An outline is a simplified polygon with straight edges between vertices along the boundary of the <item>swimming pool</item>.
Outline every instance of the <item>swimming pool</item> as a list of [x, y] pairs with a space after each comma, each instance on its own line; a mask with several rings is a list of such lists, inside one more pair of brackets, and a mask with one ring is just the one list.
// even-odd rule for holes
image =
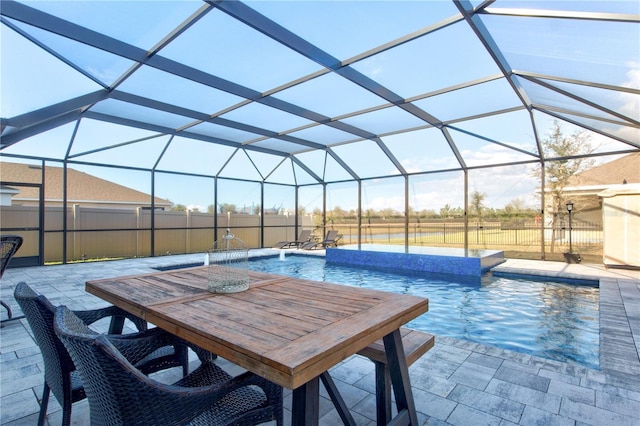
[[323, 257], [288, 255], [284, 260], [274, 257], [251, 259], [248, 267], [253, 270], [292, 276], [309, 279], [415, 295], [429, 298], [429, 312], [411, 322], [407, 326], [441, 336], [448, 336], [565, 362], [574, 362], [590, 368], [599, 369], [599, 291], [597, 286], [537, 280], [532, 278], [499, 277], [486, 275], [474, 283], [432, 279], [427, 276], [404, 275], [366, 269], [326, 264]]

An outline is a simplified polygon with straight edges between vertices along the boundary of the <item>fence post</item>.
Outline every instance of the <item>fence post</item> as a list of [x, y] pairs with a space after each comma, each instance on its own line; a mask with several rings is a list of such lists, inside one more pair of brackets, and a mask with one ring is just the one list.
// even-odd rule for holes
[[79, 257], [77, 252], [79, 244], [78, 240], [79, 236], [78, 229], [81, 227], [80, 206], [79, 204], [73, 204], [73, 260], [78, 260]]
[[443, 222], [443, 243], [446, 244], [446, 222]]
[[185, 232], [186, 230], [185, 241], [185, 253], [189, 254], [190, 252], [190, 237], [191, 233], [190, 231], [192, 219], [191, 210], [187, 209], [186, 212], [186, 227]]
[[142, 242], [141, 242], [142, 214], [141, 215], [142, 209], [141, 207], [136, 207], [136, 229], [137, 227], [136, 234], [136, 257], [140, 257], [141, 247]]

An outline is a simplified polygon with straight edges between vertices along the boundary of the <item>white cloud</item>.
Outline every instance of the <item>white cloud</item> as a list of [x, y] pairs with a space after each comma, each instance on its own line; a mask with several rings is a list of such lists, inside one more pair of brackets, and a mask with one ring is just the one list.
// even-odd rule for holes
[[371, 209], [375, 210], [379, 210], [386, 209], [390, 208], [397, 211], [402, 212], [404, 211], [404, 197], [399, 195], [387, 197], [382, 196], [376, 197], [371, 200], [365, 204], [363, 202], [363, 210]]
[[[618, 92], [618, 97], [621, 105], [618, 112], [637, 120], [640, 115], [640, 95], [624, 92]], [[628, 80], [623, 83], [623, 86], [638, 89], [640, 88], [640, 63], [636, 62], [628, 62], [629, 69], [627, 73]], [[640, 142], [640, 133], [636, 128], [628, 127], [622, 127], [613, 133], [618, 136], [625, 139], [636, 142]]]

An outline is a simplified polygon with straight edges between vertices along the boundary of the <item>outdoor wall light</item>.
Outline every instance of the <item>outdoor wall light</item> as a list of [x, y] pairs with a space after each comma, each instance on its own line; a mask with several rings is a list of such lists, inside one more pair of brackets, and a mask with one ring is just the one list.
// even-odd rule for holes
[[564, 254], [565, 260], [569, 263], [581, 263], [581, 257], [578, 253], [573, 253], [572, 244], [572, 214], [574, 203], [570, 201], [566, 203], [566, 207], [569, 214], [569, 252]]

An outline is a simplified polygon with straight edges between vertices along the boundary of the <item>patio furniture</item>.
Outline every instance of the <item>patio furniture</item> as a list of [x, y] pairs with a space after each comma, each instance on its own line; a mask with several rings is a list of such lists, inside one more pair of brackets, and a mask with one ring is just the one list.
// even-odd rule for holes
[[417, 425], [417, 416], [400, 331], [402, 325], [428, 311], [428, 300], [422, 297], [321, 282], [254, 271], [249, 271], [249, 289], [240, 293], [216, 294], [208, 292], [208, 268], [204, 266], [132, 276], [88, 281], [85, 290], [130, 312], [136, 312], [155, 324], [185, 339], [273, 382], [292, 390], [292, 425], [317, 426], [319, 419], [319, 383], [325, 371], [383, 337], [398, 413], [396, 420]]
[[[357, 353], [366, 357], [375, 363], [376, 388], [377, 425], [386, 425], [391, 419], [391, 387], [389, 363], [386, 355], [383, 340], [376, 341]], [[405, 328], [401, 328], [400, 332], [403, 344], [407, 366], [410, 366], [434, 346], [436, 336], [416, 330]]]
[[[2, 277], [10, 261], [21, 246], [23, 242], [23, 237], [18, 235], [2, 235], [0, 238], [0, 278]], [[2, 306], [7, 310], [8, 318], [0, 321], [0, 323], [22, 319], [25, 316], [14, 317], [10, 306], [4, 301], [0, 300], [0, 305]]]
[[337, 247], [338, 240], [342, 237], [337, 230], [329, 230], [326, 235], [323, 241], [317, 242], [312, 241], [305, 243], [300, 246], [301, 249], [310, 250], [320, 248], [333, 247]]
[[[42, 353], [45, 370], [44, 374], [45, 378], [38, 424], [43, 426], [46, 416], [50, 392], [54, 394], [63, 409], [63, 425], [70, 425], [72, 404], [85, 398], [86, 393], [75, 366], [66, 349], [54, 332], [54, 320], [55, 308], [45, 296], [38, 294], [23, 281], [17, 284], [14, 294], [16, 300], [24, 313], [33, 333], [34, 339]], [[186, 345], [161, 347], [148, 357], [139, 360], [138, 367], [147, 374], [176, 366], [182, 366], [185, 376], [188, 372], [188, 354]], [[102, 319], [111, 318], [109, 333], [121, 333], [123, 321], [119, 318], [128, 318], [140, 332], [147, 330], [147, 322], [116, 307], [112, 306], [107, 308], [85, 311], [76, 311], [75, 314], [87, 324], [92, 324]], [[140, 334], [136, 334], [119, 336], [123, 338], [129, 338]]]
[[311, 238], [312, 234], [312, 230], [302, 230], [299, 235], [297, 240], [291, 241], [282, 241], [275, 244], [271, 247], [274, 248], [282, 249], [284, 248], [299, 247], [303, 244], [309, 242]]
[[76, 315], [64, 306], [59, 306], [55, 316], [55, 330], [76, 364], [86, 388], [90, 409], [92, 425], [183, 425], [187, 424], [246, 425], [276, 420], [278, 426], [283, 422], [282, 388], [249, 372], [233, 378], [213, 362], [213, 357], [206, 357], [206, 352], [192, 346], [200, 358], [201, 365], [190, 374], [173, 384], [164, 384], [148, 377], [132, 364], [161, 346], [185, 342], [176, 336], [164, 332], [153, 336], [125, 339], [117, 339], [92, 332]]
[[[375, 365], [376, 387], [376, 417], [378, 426], [387, 425], [391, 420], [391, 390], [390, 369], [383, 340], [380, 339], [358, 352], [358, 355], [364, 356], [373, 361]], [[402, 327], [400, 330], [407, 366], [411, 365], [434, 346], [435, 336], [416, 330]], [[325, 372], [321, 377], [323, 383], [339, 415], [345, 425], [355, 425], [355, 421], [346, 408], [346, 404], [339, 393], [329, 373]]]

